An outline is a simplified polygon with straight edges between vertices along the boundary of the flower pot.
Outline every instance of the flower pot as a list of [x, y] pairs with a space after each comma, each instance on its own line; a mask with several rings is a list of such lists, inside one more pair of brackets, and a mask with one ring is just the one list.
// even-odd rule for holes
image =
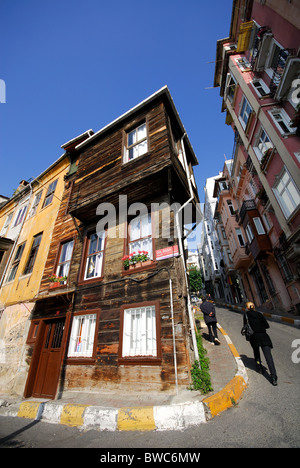
[[147, 260], [143, 262], [142, 261], [142, 265], [143, 267], [148, 266], [152, 264], [152, 260]]
[[59, 282], [51, 282], [50, 285], [50, 289], [56, 288], [60, 287], [61, 283]]
[[140, 268], [142, 265], [142, 263], [141, 262], [137, 262], [137, 263], [129, 265], [129, 270], [132, 270]]

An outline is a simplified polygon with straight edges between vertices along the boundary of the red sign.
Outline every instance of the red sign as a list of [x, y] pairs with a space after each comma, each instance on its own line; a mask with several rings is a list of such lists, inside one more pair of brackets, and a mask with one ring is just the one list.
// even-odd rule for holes
[[158, 250], [156, 250], [156, 260], [161, 260], [173, 257], [174, 256], [178, 256], [179, 254], [178, 249], [178, 245], [174, 245], [174, 246], [169, 247]]

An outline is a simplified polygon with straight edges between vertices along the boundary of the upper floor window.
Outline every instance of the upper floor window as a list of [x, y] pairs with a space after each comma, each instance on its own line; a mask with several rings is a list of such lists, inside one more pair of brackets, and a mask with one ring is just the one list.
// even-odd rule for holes
[[270, 139], [265, 131], [263, 127], [262, 126], [258, 134], [256, 142], [253, 147], [254, 150], [259, 161], [261, 161], [262, 158], [271, 147], [272, 150], [273, 146], [273, 145]]
[[43, 207], [45, 207], [49, 205], [52, 202], [57, 183], [57, 180], [55, 180], [49, 185], [45, 198], [43, 205]]
[[41, 241], [42, 237], [42, 232], [34, 237], [31, 249], [24, 272], [24, 274], [27, 274], [32, 273], [34, 264], [37, 256]]
[[70, 240], [72, 241], [68, 241], [61, 244], [59, 254], [58, 262], [56, 270], [56, 275], [60, 277], [68, 277], [73, 249], [74, 244], [74, 240]]
[[27, 209], [27, 205], [21, 207], [18, 211], [13, 227], [14, 227], [22, 223], [23, 219], [24, 220]]
[[244, 72], [251, 71], [251, 65], [247, 59], [245, 58], [247, 57], [239, 57], [241, 58], [236, 58], [235, 60], [237, 64], [237, 65], [243, 73]]
[[270, 95], [270, 90], [267, 86], [262, 79], [254, 79], [251, 83], [255, 91], [258, 95], [260, 97], [264, 97]]
[[[228, 73], [227, 75], [225, 88], [225, 92], [230, 102], [233, 103], [235, 95], [237, 85], [235, 80], [231, 74], [232, 73]], [[225, 98], [226, 100], [226, 95]]]
[[105, 243], [106, 234], [104, 230], [99, 233], [94, 233], [88, 236], [87, 241], [85, 259], [85, 263], [84, 278], [85, 280], [94, 278], [98, 278], [103, 276], [103, 263]]
[[286, 110], [278, 108], [280, 109], [275, 108], [270, 111], [268, 111], [274, 121], [276, 126], [279, 130], [282, 135], [287, 135], [293, 133], [295, 133], [295, 128], [289, 126], [291, 120], [288, 115], [285, 111]]
[[29, 213], [29, 217], [34, 216], [36, 212], [41, 198], [42, 192], [42, 190], [36, 194], [32, 205]]
[[147, 129], [145, 122], [137, 127], [126, 134], [125, 160], [126, 163], [148, 152]]
[[137, 253], [140, 251], [144, 251], [148, 252], [150, 259], [153, 259], [152, 238], [152, 223], [150, 214], [146, 214], [144, 215], [140, 215], [130, 221], [129, 226], [128, 254]]
[[286, 218], [288, 218], [300, 205], [300, 195], [297, 187], [294, 181], [288, 172], [285, 167], [284, 168], [279, 177], [273, 188], [273, 190]]
[[231, 200], [227, 200], [227, 203], [229, 211], [231, 215], [235, 215], [235, 212], [232, 201]]
[[261, 221], [259, 217], [254, 217], [253, 220], [255, 226], [258, 234], [261, 235], [265, 234], [265, 231]]
[[242, 248], [243, 246], [244, 248], [245, 244], [244, 238], [242, 232], [240, 228], [235, 228], [237, 238], [238, 238], [239, 244]]
[[246, 234], [247, 235], [250, 245], [253, 239], [254, 239], [254, 235], [250, 225], [249, 222], [246, 226], [246, 230], [245, 228]]
[[8, 282], [14, 280], [17, 272], [24, 249], [25, 245], [25, 242], [17, 247], [17, 250], [13, 261], [11, 267], [7, 280]]
[[247, 125], [249, 121], [250, 116], [252, 112], [252, 108], [249, 103], [247, 99], [244, 96], [241, 105], [239, 117], [240, 122], [244, 130], [245, 130]]
[[2, 235], [0, 236], [4, 236], [6, 234], [6, 230], [7, 231], [13, 215], [13, 213], [10, 213], [7, 217], [6, 219], [3, 227], [0, 234]]

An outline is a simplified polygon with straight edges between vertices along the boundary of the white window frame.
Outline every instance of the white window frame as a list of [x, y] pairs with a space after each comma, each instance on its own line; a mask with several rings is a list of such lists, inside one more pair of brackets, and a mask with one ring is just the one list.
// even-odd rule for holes
[[5, 222], [0, 234], [2, 236], [4, 236], [8, 229], [13, 216], [13, 213], [10, 213], [6, 218]]
[[263, 213], [262, 216], [264, 220], [265, 225], [267, 229], [267, 232], [269, 232], [272, 227], [272, 224], [271, 224], [269, 219], [267, 215], [265, 214], [267, 213]]
[[[286, 167], [284, 167], [276, 181], [272, 189], [279, 204], [284, 214], [287, 219], [299, 208], [300, 204], [300, 193], [294, 181]], [[291, 211], [285, 200], [286, 196], [290, 204], [291, 204], [293, 208]], [[286, 174], [288, 179], [284, 182], [283, 180]], [[283, 184], [282, 188], [278, 189], [279, 184]]]
[[[268, 112], [275, 124], [282, 136], [287, 136], [295, 133], [296, 129], [290, 126], [291, 119], [283, 108], [274, 108], [269, 111]], [[286, 131], [280, 124], [280, 121], [286, 127]], [[280, 117], [279, 118], [275, 117], [275, 116], [279, 115]]]
[[[235, 211], [232, 200], [228, 199], [226, 201], [228, 209], [230, 216], [235, 216]], [[232, 211], [231, 209], [232, 207]]]
[[13, 224], [13, 227], [15, 227], [22, 223], [26, 215], [28, 205], [27, 204], [19, 208], [19, 209], [17, 213], [16, 217]]
[[59, 276], [64, 276], [68, 277], [73, 250], [74, 246], [74, 239], [72, 239], [67, 241], [60, 244], [59, 255], [58, 263], [56, 269], [56, 275]]
[[237, 84], [236, 80], [231, 73], [228, 73], [226, 78], [225, 93], [225, 101], [227, 97], [228, 99], [231, 103], [234, 101], [234, 100]]
[[124, 152], [124, 162], [126, 163], [138, 158], [148, 152], [148, 135], [147, 126], [146, 122], [141, 123], [141, 124], [127, 132], [126, 131], [125, 139], [126, 137]]
[[31, 217], [35, 215], [37, 211], [38, 206], [41, 199], [43, 190], [40, 190], [35, 196], [35, 197], [30, 210], [29, 213], [28, 217]]
[[271, 67], [272, 61], [273, 61], [276, 48], [279, 48], [280, 50], [284, 49], [273, 37], [269, 48], [269, 52], [265, 65], [265, 70], [268, 75], [272, 78], [274, 72], [274, 68]]
[[141, 214], [131, 220], [129, 224], [128, 235], [128, 254], [138, 253], [138, 251], [147, 251], [150, 259], [153, 260], [153, 242], [152, 221], [151, 214], [147, 213], [145, 214]]
[[263, 126], [261, 126], [257, 136], [255, 146], [254, 144], [253, 148], [257, 157], [260, 162], [261, 160], [268, 149], [273, 148], [274, 148], [274, 146]]
[[245, 229], [248, 240], [250, 245], [254, 238], [254, 235], [250, 225], [249, 223], [247, 224]]
[[260, 218], [258, 217], [253, 217], [253, 221], [258, 235], [263, 235], [265, 234], [265, 230]]
[[[90, 280], [102, 277], [103, 273], [103, 264], [105, 245], [106, 235], [106, 231], [102, 231], [98, 233], [91, 233], [88, 237], [88, 241], [87, 249], [84, 261], [85, 261], [84, 274], [84, 280]], [[91, 252], [92, 243], [91, 238], [95, 236], [97, 244], [96, 245], [102, 248]]]
[[148, 305], [136, 307], [124, 308], [123, 328], [122, 351], [122, 358], [139, 357], [152, 357], [156, 358], [158, 355], [157, 345], [156, 306], [154, 305]]
[[238, 67], [241, 71], [242, 72], [247, 72], [252, 70], [250, 62], [243, 56], [244, 57], [235, 58], [235, 61]]
[[253, 110], [249, 102], [245, 96], [243, 96], [243, 98], [241, 101], [239, 116], [239, 120], [244, 130], [245, 130], [249, 121], [250, 116]]
[[235, 228], [236, 237], [237, 237], [239, 244], [240, 247], [244, 247], [245, 245], [245, 240], [241, 229], [239, 228]]
[[94, 350], [94, 346], [96, 331], [97, 313], [88, 314], [76, 315], [73, 318], [70, 339], [68, 350], [68, 358], [88, 358], [93, 356]]
[[257, 78], [253, 80], [252, 79], [251, 84], [256, 94], [261, 98], [262, 98], [271, 94], [270, 90], [263, 80], [259, 78]]

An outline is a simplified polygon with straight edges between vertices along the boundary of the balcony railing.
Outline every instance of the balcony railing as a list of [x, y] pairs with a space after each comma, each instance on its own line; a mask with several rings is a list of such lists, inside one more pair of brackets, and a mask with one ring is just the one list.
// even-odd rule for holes
[[256, 204], [254, 200], [245, 200], [242, 205], [239, 215], [240, 217], [240, 221], [243, 222], [246, 212], [250, 210], [254, 210], [257, 209]]

